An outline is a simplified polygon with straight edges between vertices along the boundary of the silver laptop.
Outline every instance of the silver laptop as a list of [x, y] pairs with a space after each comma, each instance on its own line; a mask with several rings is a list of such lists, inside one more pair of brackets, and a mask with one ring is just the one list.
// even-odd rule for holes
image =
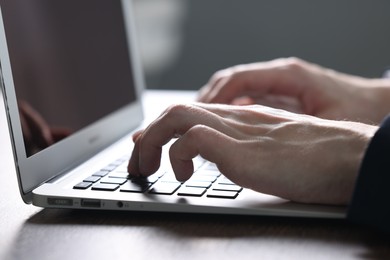
[[160, 170], [148, 178], [129, 178], [126, 166], [132, 149], [131, 133], [143, 125], [141, 95], [144, 87], [141, 68], [136, 47], [131, 0], [36, 0], [32, 1], [16, 0], [0, 0], [1, 10], [0, 42], [1, 92], [5, 102], [20, 190], [23, 200], [36, 206], [47, 208], [62, 208], [200, 213], [290, 216], [330, 218], [345, 218], [347, 208], [299, 204], [239, 187], [223, 176], [213, 164], [200, 158], [195, 159], [196, 171], [189, 181], [182, 183], [176, 181], [169, 164], [164, 161]]

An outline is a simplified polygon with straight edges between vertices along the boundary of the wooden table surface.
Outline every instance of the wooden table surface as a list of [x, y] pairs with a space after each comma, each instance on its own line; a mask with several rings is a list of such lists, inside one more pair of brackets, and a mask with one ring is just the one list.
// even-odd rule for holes
[[[290, 218], [256, 217], [179, 214], [85, 211], [51, 209], [42, 209], [23, 203], [18, 192], [9, 139], [6, 129], [4, 110], [0, 107], [0, 171], [1, 181], [0, 204], [0, 259], [37, 259], [41, 260], [52, 259], [60, 260], [65, 259], [233, 259], [241, 260], [258, 258], [263, 259], [390, 259], [390, 238], [370, 229], [356, 226], [340, 220], [329, 220]], [[146, 100], [161, 99], [166, 92], [149, 92]]]

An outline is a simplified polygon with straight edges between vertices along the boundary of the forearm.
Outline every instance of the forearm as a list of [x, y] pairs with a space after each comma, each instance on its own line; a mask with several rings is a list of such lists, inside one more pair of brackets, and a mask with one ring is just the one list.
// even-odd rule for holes
[[348, 75], [342, 75], [340, 82], [334, 84], [340, 84], [344, 87], [339, 87], [339, 91], [334, 92], [341, 97], [337, 99], [339, 103], [329, 105], [331, 111], [335, 112], [336, 116], [333, 118], [341, 120], [348, 119], [348, 120], [361, 122], [373, 125], [379, 125], [390, 111], [390, 79], [371, 79]]

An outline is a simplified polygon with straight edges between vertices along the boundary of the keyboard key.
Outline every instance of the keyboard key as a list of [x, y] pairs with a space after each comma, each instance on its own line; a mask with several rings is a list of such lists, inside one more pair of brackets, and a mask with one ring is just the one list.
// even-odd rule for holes
[[91, 189], [93, 190], [106, 191], [116, 191], [114, 190], [118, 189], [119, 185], [117, 184], [101, 183], [97, 183], [99, 184], [95, 184]]
[[168, 173], [166, 172], [168, 172], [165, 168], [161, 167], [152, 175], [156, 176], [161, 177], [166, 174]]
[[139, 184], [134, 183], [130, 181], [127, 181], [126, 183], [121, 186], [120, 191], [123, 192], [133, 192], [142, 193], [148, 190], [151, 185], [150, 183], [145, 183], [141, 185]]
[[195, 171], [200, 168], [200, 167], [206, 163], [206, 160], [199, 156], [197, 158], [196, 156], [193, 160], [194, 169]]
[[151, 184], [156, 182], [159, 178], [160, 177], [156, 176], [152, 175], [153, 176], [143, 177], [132, 178], [132, 182], [140, 184], [147, 183], [151, 183]]
[[180, 183], [162, 182], [160, 182], [158, 183], [152, 187], [152, 189], [148, 193], [155, 194], [171, 195], [180, 187]]
[[91, 175], [93, 176], [97, 176], [102, 177], [106, 176], [109, 172], [108, 171], [104, 171], [100, 170], [101, 171], [96, 172], [93, 174]]
[[213, 182], [218, 178], [215, 176], [199, 174], [194, 174], [190, 179], [190, 181], [194, 181], [207, 182]]
[[172, 173], [168, 173], [164, 175], [159, 179], [162, 181], [166, 182], [170, 182], [177, 183], [178, 182], [174, 174]]
[[219, 178], [217, 182], [218, 184], [229, 185], [236, 185], [236, 184], [227, 178], [223, 176], [222, 178], [221, 176], [220, 180]]
[[89, 188], [92, 184], [92, 182], [81, 182], [77, 184], [72, 188], [77, 189], [85, 189]]
[[177, 195], [182, 196], [195, 196], [200, 197], [205, 193], [207, 189], [206, 188], [190, 187], [181, 187], [178, 192]]
[[211, 190], [207, 192], [207, 197], [212, 198], [224, 198], [233, 199], [237, 197], [238, 193], [238, 192], [229, 191]]
[[83, 180], [83, 182], [89, 182], [94, 183], [100, 180], [102, 178], [98, 176], [89, 176], [89, 177]]
[[[118, 159], [115, 161], [109, 164], [114, 165], [115, 165], [119, 166], [125, 164], [125, 161], [126, 163], [128, 159], [127, 159], [122, 158]], [[126, 164], [127, 166], [127, 163]]]
[[118, 167], [119, 166], [114, 164], [110, 164], [106, 166], [102, 169], [100, 170], [103, 171], [108, 171], [108, 172], [112, 171]]
[[188, 180], [190, 181], [185, 182], [185, 186], [188, 187], [193, 187], [204, 188], [208, 188], [213, 184], [210, 182], [204, 182], [198, 181], [194, 181]]
[[158, 176], [153, 174], [153, 175], [147, 177], [146, 180], [150, 183], [154, 183], [161, 177]]
[[106, 178], [102, 179], [100, 183], [116, 184], [120, 185], [124, 184], [127, 180], [128, 179], [120, 178], [116, 178], [104, 177]]
[[216, 164], [212, 163], [208, 162], [210, 163], [206, 163], [202, 168], [203, 171], [203, 169], [207, 170], [210, 170], [219, 172], [219, 170]]
[[222, 174], [218, 171], [212, 170], [208, 170], [201, 168], [203, 169], [201, 169], [195, 174], [198, 174], [202, 176], [211, 176], [218, 177]]
[[127, 166], [119, 166], [119, 167], [112, 171], [114, 172], [127, 173], [128, 175], [128, 171]]
[[108, 177], [113, 178], [123, 178], [127, 179], [129, 176], [130, 175], [126, 172], [121, 172], [113, 171], [115, 172], [110, 172], [108, 176]]
[[118, 166], [114, 171], [117, 172], [126, 172], [127, 174], [128, 170], [128, 163], [126, 162], [127, 163], [123, 163], [119, 165]]
[[217, 184], [212, 187], [213, 190], [230, 191], [240, 192], [242, 189], [243, 188], [237, 185], [229, 185]]

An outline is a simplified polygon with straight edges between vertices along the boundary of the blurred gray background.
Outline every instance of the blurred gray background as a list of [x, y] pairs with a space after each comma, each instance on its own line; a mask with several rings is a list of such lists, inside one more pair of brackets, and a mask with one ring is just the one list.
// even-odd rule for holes
[[390, 1], [385, 0], [325, 1], [295, 0], [240, 0], [135, 0], [135, 14], [141, 55], [148, 89], [197, 89], [206, 83], [215, 71], [237, 64], [268, 60], [280, 57], [294, 56], [348, 73], [369, 77], [380, 77], [383, 71], [390, 63]]

